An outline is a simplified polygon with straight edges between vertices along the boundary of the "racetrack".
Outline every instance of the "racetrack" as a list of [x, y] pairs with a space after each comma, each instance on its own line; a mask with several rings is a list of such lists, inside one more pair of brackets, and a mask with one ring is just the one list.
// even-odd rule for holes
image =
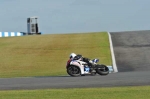
[[150, 71], [150, 39], [150, 31], [146, 30], [148, 31], [139, 31], [125, 32], [111, 33], [112, 40], [114, 49], [115, 56], [116, 58], [116, 62], [119, 72], [132, 71]]
[[150, 85], [150, 81], [149, 72], [122, 72], [118, 73], [113, 73], [107, 76], [92, 76], [74, 77], [67, 76], [53, 77], [43, 77], [21, 78], [16, 78], [0, 79], [0, 89], [2, 90], [6, 90], [27, 89], [35, 89], [60, 88], [82, 88], [99, 87], [106, 87], [123, 86], [133, 86], [146, 85]]
[[91, 76], [73, 77], [68, 76], [46, 77], [40, 77], [20, 78], [1, 78], [0, 81], [0, 90], [4, 90], [15, 89], [13, 90], [20, 89], [36, 89], [55, 88], [78, 88], [97, 87], [105, 87], [124, 86], [133, 86], [150, 85], [150, 60], [149, 62], [150, 56], [150, 31], [134, 31], [130, 32], [121, 32], [111, 33], [114, 49], [116, 61], [119, 73], [112, 73], [106, 76], [98, 76], [100, 75], [95, 76]]

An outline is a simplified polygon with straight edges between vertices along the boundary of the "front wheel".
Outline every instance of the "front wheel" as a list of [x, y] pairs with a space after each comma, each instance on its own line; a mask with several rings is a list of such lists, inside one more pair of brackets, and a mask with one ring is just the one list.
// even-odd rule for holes
[[96, 68], [96, 72], [100, 75], [108, 75], [109, 73], [109, 68], [105, 65], [97, 65]]
[[71, 67], [70, 65], [67, 69], [67, 73], [71, 76], [78, 77], [76, 76], [81, 76], [81, 72], [79, 67], [71, 65]]

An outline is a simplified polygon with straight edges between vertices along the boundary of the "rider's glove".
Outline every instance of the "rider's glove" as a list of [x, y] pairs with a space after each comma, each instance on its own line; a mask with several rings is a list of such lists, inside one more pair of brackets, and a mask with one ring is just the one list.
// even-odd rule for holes
[[90, 61], [88, 62], [92, 64], [94, 62], [92, 60], [88, 60]]

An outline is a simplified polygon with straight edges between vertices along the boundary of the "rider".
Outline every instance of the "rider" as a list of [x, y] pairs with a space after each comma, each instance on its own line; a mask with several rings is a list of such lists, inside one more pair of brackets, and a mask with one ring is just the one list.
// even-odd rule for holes
[[78, 60], [83, 61], [87, 63], [89, 63], [87, 64], [93, 67], [93, 62], [88, 58], [81, 56], [83, 55], [78, 54], [76, 55], [75, 53], [71, 53], [69, 57], [70, 58], [67, 63], [68, 64], [73, 60]]
[[69, 60], [67, 61], [67, 65], [71, 63], [70, 62], [75, 58], [73, 57], [78, 56], [74, 53], [71, 53], [69, 57]]
[[74, 60], [78, 60], [88, 63], [89, 66], [94, 67], [93, 62], [93, 61], [88, 58], [81, 56], [83, 55], [78, 54], [78, 55], [74, 57]]

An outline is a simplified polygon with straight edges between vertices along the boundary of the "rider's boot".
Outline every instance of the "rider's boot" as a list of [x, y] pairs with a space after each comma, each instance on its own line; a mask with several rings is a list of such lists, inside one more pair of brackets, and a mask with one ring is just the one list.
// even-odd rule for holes
[[95, 65], [93, 63], [91, 66], [91, 72], [95, 72]]

